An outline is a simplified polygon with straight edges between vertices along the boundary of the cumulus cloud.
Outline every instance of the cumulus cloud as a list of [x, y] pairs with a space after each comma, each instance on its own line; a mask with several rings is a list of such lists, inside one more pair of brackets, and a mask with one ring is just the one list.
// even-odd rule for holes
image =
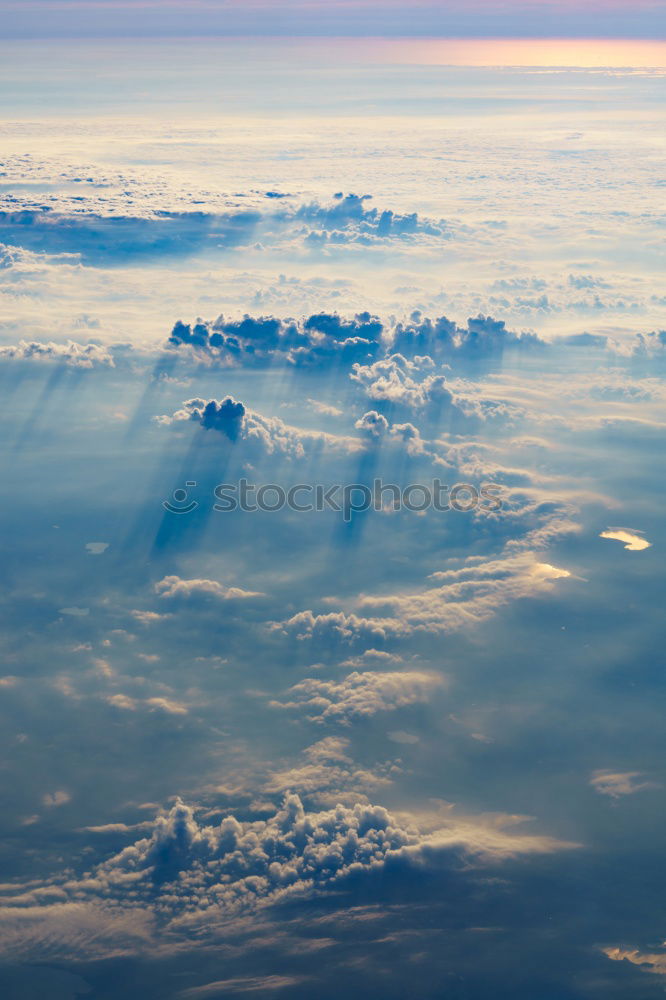
[[[347, 368], [372, 366], [376, 362], [395, 360], [385, 369], [376, 369], [374, 381], [379, 380], [375, 392], [388, 391], [393, 397], [399, 390], [399, 383], [409, 378], [411, 373], [433, 365], [433, 360], [466, 361], [500, 357], [505, 350], [544, 348], [545, 344], [533, 333], [516, 333], [507, 329], [505, 322], [482, 314], [468, 319], [464, 328], [444, 316], [432, 320], [415, 312], [409, 321], [383, 320], [367, 311], [348, 316], [322, 311], [299, 319], [244, 315], [241, 319], [228, 319], [222, 315], [211, 321], [199, 319], [192, 324], [176, 322], [169, 337], [168, 346], [173, 349], [189, 348], [202, 363], [232, 367], [265, 366], [278, 360], [287, 365], [302, 368], [317, 368], [334, 364]], [[440, 384], [434, 381], [428, 386], [435, 402]], [[363, 372], [358, 372], [357, 379], [362, 382]], [[413, 386], [408, 382], [402, 393]]]
[[[454, 225], [443, 221], [371, 206], [372, 196], [338, 193], [329, 200], [317, 200], [293, 205], [288, 194], [273, 190], [254, 190], [239, 197], [198, 187], [191, 177], [186, 185], [167, 175], [158, 177], [124, 163], [122, 171], [91, 165], [85, 167], [86, 176], [80, 176], [80, 166], [33, 160], [26, 175], [25, 158], [8, 156], [3, 165], [18, 182], [28, 176], [33, 183], [18, 195], [0, 191], [0, 219], [9, 249], [40, 253], [47, 247], [52, 257], [66, 258], [73, 255], [85, 264], [150, 257], [186, 256], [221, 247], [263, 248], [264, 242], [273, 247], [297, 247], [313, 255], [348, 248], [366, 253], [370, 248], [402, 243], [407, 251], [414, 246], [439, 247], [454, 236]], [[32, 185], [40, 181], [37, 194]], [[10, 266], [14, 257], [7, 255]]]
[[424, 374], [434, 367], [431, 357], [418, 357], [411, 362], [398, 353], [387, 358], [365, 366], [357, 363], [353, 365], [351, 379], [363, 387], [369, 399], [412, 408], [421, 408], [430, 407], [437, 411], [452, 406], [454, 402], [453, 395], [447, 385], [446, 377], [442, 375]]
[[389, 210], [380, 210], [367, 204], [372, 200], [372, 195], [345, 194], [339, 191], [331, 202], [323, 205], [316, 201], [300, 207], [296, 213], [296, 217], [318, 225], [323, 229], [334, 233], [351, 230], [359, 235], [382, 237], [410, 235], [419, 231], [427, 231], [441, 236], [446, 233], [446, 224], [420, 220], [417, 213], [401, 215]]
[[198, 421], [205, 430], [216, 430], [226, 435], [230, 440], [234, 441], [238, 438], [246, 411], [243, 404], [228, 396], [220, 402], [214, 399], [207, 401], [199, 399], [188, 400], [183, 407], [189, 411], [192, 419]]
[[449, 380], [446, 375], [433, 373], [437, 363], [429, 356], [416, 356], [411, 360], [399, 354], [393, 354], [370, 365], [353, 364], [350, 376], [351, 381], [362, 387], [366, 396], [380, 408], [393, 412], [403, 410], [416, 411], [430, 420], [447, 417], [451, 427], [459, 426], [467, 431], [481, 422], [500, 419], [505, 421], [516, 420], [524, 416], [524, 409], [501, 399], [485, 398], [486, 388], [477, 383], [461, 379]]
[[377, 794], [378, 790], [390, 786], [401, 771], [400, 762], [388, 760], [375, 764], [372, 768], [360, 765], [350, 757], [350, 741], [340, 736], [328, 736], [304, 749], [299, 762], [271, 771], [262, 786], [262, 793], [272, 796], [295, 792], [307, 798], [310, 803], [325, 807], [339, 803], [350, 805], [368, 801], [368, 796]]
[[[24, 892], [19, 885], [4, 893], [0, 905], [0, 923], [10, 932], [3, 939], [15, 958], [49, 938], [52, 957], [75, 948], [78, 956], [141, 949], [159, 920], [163, 942], [192, 934], [214, 937], [230, 920], [287, 899], [311, 896], [330, 889], [350, 875], [368, 875], [402, 865], [441, 866], [450, 855], [461, 855], [484, 865], [530, 853], [547, 853], [573, 846], [545, 836], [506, 832], [498, 822], [478, 823], [468, 819], [446, 820], [425, 831], [406, 817], [395, 817], [381, 806], [368, 804], [339, 805], [320, 811], [307, 811], [299, 795], [286, 793], [281, 806], [267, 818], [247, 822], [229, 813], [216, 826], [198, 822], [194, 808], [178, 799], [167, 814], [158, 815], [149, 834], [78, 877], [69, 872], [41, 885], [33, 881]], [[90, 932], [81, 932], [87, 921]]]
[[290, 700], [283, 702], [273, 701], [273, 707], [303, 711], [310, 720], [318, 722], [339, 722], [346, 725], [356, 718], [368, 717], [384, 711], [392, 711], [402, 707], [421, 702], [426, 702], [435, 688], [442, 685], [443, 679], [438, 675], [426, 671], [360, 672], [355, 671], [340, 681], [331, 681], [315, 678], [308, 678], [293, 686], [288, 693]]
[[494, 561], [474, 562], [460, 569], [437, 572], [430, 577], [441, 585], [415, 594], [363, 595], [358, 602], [359, 609], [387, 610], [390, 614], [398, 617], [406, 629], [447, 630], [483, 620], [493, 615], [499, 606], [513, 600], [549, 591], [555, 581], [571, 576], [568, 571], [540, 561], [530, 552]]
[[161, 613], [145, 610], [135, 609], [130, 612], [132, 616], [136, 621], [145, 626], [149, 626], [168, 619], [172, 617], [170, 614], [159, 614]]
[[0, 272], [11, 272], [11, 278], [22, 277], [32, 277], [39, 273], [49, 266], [55, 264], [74, 266], [78, 266], [81, 261], [77, 253], [54, 255], [43, 253], [34, 253], [21, 246], [11, 245], [0, 243]]
[[398, 618], [370, 618], [343, 611], [316, 613], [309, 609], [300, 612], [281, 622], [272, 623], [272, 628], [286, 635], [293, 635], [299, 640], [314, 639], [326, 642], [333, 640], [347, 642], [356, 639], [367, 641], [386, 640], [389, 636], [403, 634], [404, 627]]
[[658, 331], [653, 331], [647, 334], [637, 334], [634, 350], [634, 354], [638, 357], [654, 357], [663, 359], [666, 355], [666, 330], [660, 330]]
[[174, 574], [165, 577], [154, 585], [155, 592], [163, 599], [189, 599], [193, 597], [206, 597], [218, 600], [229, 600], [255, 598], [265, 596], [259, 592], [248, 591], [241, 588], [226, 586], [217, 581], [205, 579], [183, 579]]
[[413, 313], [409, 321], [397, 323], [393, 331], [391, 348], [393, 352], [410, 358], [425, 355], [435, 358], [446, 356], [470, 360], [501, 355], [508, 348], [532, 349], [543, 346], [543, 342], [533, 333], [516, 333], [507, 329], [505, 321], [481, 314], [468, 318], [465, 327], [460, 327], [446, 317], [440, 317], [434, 320], [424, 317], [418, 311]]
[[501, 606], [515, 600], [548, 593], [557, 582], [570, 576], [569, 571], [541, 561], [533, 552], [521, 552], [493, 560], [472, 560], [464, 567], [434, 573], [430, 576], [439, 586], [412, 593], [398, 593], [379, 595], [360, 595], [354, 602], [353, 610], [317, 613], [307, 609], [282, 622], [273, 624], [273, 628], [301, 639], [335, 639], [345, 642], [356, 640], [370, 641], [408, 635], [417, 632], [445, 632], [472, 626], [493, 616]]
[[94, 343], [83, 344], [70, 340], [65, 343], [20, 341], [18, 345], [12, 345], [0, 347], [0, 359], [7, 360], [44, 362], [49, 361], [59, 362], [73, 368], [90, 369], [99, 366], [112, 368], [116, 364], [110, 348]]
[[384, 416], [373, 410], [367, 412], [355, 422], [355, 428], [360, 431], [363, 436], [372, 440], [378, 440], [388, 433], [389, 428], [389, 424], [387, 420]]
[[242, 446], [244, 458], [255, 459], [269, 455], [285, 456], [291, 459], [304, 458], [308, 444], [317, 448], [324, 447], [345, 453], [357, 450], [361, 447], [356, 438], [299, 428], [288, 425], [278, 417], [269, 417], [247, 408], [229, 395], [221, 400], [196, 398], [185, 401], [180, 409], [169, 415], [156, 416], [155, 421], [160, 426], [177, 426], [182, 423], [194, 422], [206, 430], [217, 432], [231, 442]]
[[381, 350], [382, 322], [367, 312], [360, 313], [351, 318], [345, 318], [333, 313], [321, 312], [300, 320], [245, 316], [239, 320], [231, 320], [221, 316], [211, 322], [199, 320], [193, 325], [177, 321], [171, 333], [168, 344], [172, 347], [189, 346], [200, 359], [218, 363], [228, 367], [265, 365], [278, 358], [285, 364], [301, 368], [316, 367], [336, 361], [348, 367], [355, 361], [371, 361]]

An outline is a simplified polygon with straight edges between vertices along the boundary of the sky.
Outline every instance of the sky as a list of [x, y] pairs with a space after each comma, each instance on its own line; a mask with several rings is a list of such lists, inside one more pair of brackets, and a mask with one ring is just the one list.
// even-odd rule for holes
[[[654, 30], [604, 40], [552, 42], [541, 4], [542, 39], [182, 38], [155, 39], [115, 38], [132, 4], [105, 38], [53, 38], [71, 22], [34, 19], [44, 37], [0, 45], [0, 428], [3, 586], [0, 597], [0, 993], [9, 1000], [189, 1000], [230, 997], [412, 1000], [657, 1000], [666, 974], [664, 829], [663, 520], [666, 371], [663, 180], [665, 47]], [[383, 5], [354, 5], [357, 26]], [[103, 3], [79, 27], [102, 25]], [[16, 33], [35, 9], [23, 3]], [[153, 31], [146, 4], [137, 23]]]
[[1, 0], [0, 21], [3, 37], [113, 37], [242, 35], [249, 36], [387, 36], [504, 37], [663, 38], [665, 24], [664, 4], [659, 0], [594, 0], [583, 5], [576, 0], [418, 0], [407, 4], [395, 0], [227, 0], [49, 0]]

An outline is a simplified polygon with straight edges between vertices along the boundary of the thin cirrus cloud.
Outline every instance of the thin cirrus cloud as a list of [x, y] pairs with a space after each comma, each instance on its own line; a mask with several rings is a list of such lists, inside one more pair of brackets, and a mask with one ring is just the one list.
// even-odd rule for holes
[[632, 795], [641, 791], [654, 789], [660, 786], [651, 780], [643, 780], [643, 773], [636, 771], [624, 771], [598, 770], [593, 773], [590, 779], [590, 786], [600, 794], [615, 799], [628, 795]]

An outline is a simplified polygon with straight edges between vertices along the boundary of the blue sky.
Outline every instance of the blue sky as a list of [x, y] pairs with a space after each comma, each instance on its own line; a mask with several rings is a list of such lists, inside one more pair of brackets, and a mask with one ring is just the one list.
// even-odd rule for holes
[[189, 0], [86, 0], [3, 0], [0, 7], [4, 37], [113, 37], [241, 35], [317, 35], [495, 37], [574, 37], [663, 38], [665, 5], [657, 0], [600, 0], [582, 5], [571, 0], [458, 0], [418, 0], [407, 5], [396, 0], [293, 0], [278, 3], [273, 0]]

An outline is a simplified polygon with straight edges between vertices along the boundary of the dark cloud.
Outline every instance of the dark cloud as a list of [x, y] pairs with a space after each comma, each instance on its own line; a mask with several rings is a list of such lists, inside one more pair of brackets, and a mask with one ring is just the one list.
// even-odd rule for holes
[[381, 321], [372, 316], [367, 311], [356, 315], [353, 320], [346, 320], [335, 314], [320, 313], [309, 317], [302, 326], [306, 332], [316, 331], [338, 341], [345, 341], [351, 338], [363, 338], [368, 341], [376, 341], [381, 337], [383, 329]]
[[[179, 798], [168, 812], [157, 816], [149, 834], [77, 877], [71, 871], [46, 882], [33, 881], [3, 896], [0, 923], [6, 932], [5, 945], [14, 955], [48, 944], [52, 955], [65, 954], [75, 949], [81, 957], [100, 957], [122, 947], [125, 953], [142, 949], [158, 927], [172, 940], [215, 939], [226, 926], [260, 909], [291, 900], [317, 897], [345, 879], [362, 877], [399, 867], [440, 867], [446, 858], [458, 855], [483, 865], [529, 854], [547, 854], [574, 846], [543, 836], [503, 831], [501, 823], [437, 817], [423, 829], [407, 818], [394, 816], [381, 806], [359, 802], [317, 811], [308, 811], [299, 795], [287, 792], [280, 807], [263, 820], [243, 820], [230, 813], [211, 826], [198, 819], [194, 809]], [[329, 740], [321, 742], [322, 754], [313, 758], [313, 767], [330, 765]]]
[[395, 327], [392, 347], [393, 351], [411, 358], [418, 355], [428, 355], [436, 358], [444, 356], [453, 358], [470, 359], [501, 355], [506, 348], [533, 348], [544, 344], [536, 334], [528, 333], [517, 334], [507, 329], [504, 321], [480, 314], [467, 320], [465, 327], [458, 327], [456, 323], [443, 316], [433, 320], [422, 316], [420, 312], [415, 312], [408, 323], [398, 323]]
[[171, 333], [168, 343], [176, 348], [186, 344], [204, 359], [230, 366], [265, 365], [277, 358], [290, 366], [314, 368], [335, 363], [349, 367], [355, 364], [368, 364], [380, 358], [398, 355], [410, 359], [426, 358], [460, 360], [500, 357], [505, 349], [542, 347], [543, 343], [534, 333], [517, 334], [506, 329], [505, 322], [481, 315], [469, 319], [463, 329], [446, 317], [428, 319], [415, 312], [409, 322], [388, 324], [366, 311], [347, 318], [336, 313], [320, 312], [300, 320], [244, 316], [242, 320], [230, 321], [221, 316], [213, 322], [197, 321], [193, 326], [178, 320]]
[[262, 217], [257, 211], [231, 212], [217, 215], [199, 211], [178, 212], [145, 210], [150, 213], [144, 218], [133, 214], [133, 205], [128, 202], [124, 214], [109, 216], [81, 210], [80, 206], [71, 214], [62, 214], [45, 206], [40, 210], [9, 211], [0, 212], [0, 223], [5, 241], [30, 250], [54, 253], [76, 253], [84, 263], [98, 265], [132, 261], [142, 257], [186, 256], [219, 246], [236, 247], [250, 240]]
[[348, 366], [355, 362], [372, 360], [380, 352], [383, 326], [380, 320], [364, 311], [351, 319], [345, 319], [336, 314], [320, 313], [299, 321], [269, 317], [254, 318], [248, 315], [237, 321], [226, 320], [222, 315], [208, 324], [200, 320], [191, 325], [178, 321], [171, 332], [169, 344], [176, 347], [187, 345], [206, 358], [227, 365], [253, 366], [271, 363], [274, 358], [280, 358], [284, 363], [298, 367], [316, 367], [336, 360]]
[[195, 422], [204, 429], [219, 432], [231, 442], [243, 444], [244, 456], [253, 459], [273, 455], [296, 459], [304, 457], [308, 444], [316, 450], [325, 448], [345, 454], [358, 450], [360, 444], [356, 438], [332, 435], [322, 431], [310, 431], [288, 425], [278, 417], [270, 417], [246, 408], [244, 404], [229, 396], [222, 400], [197, 398], [186, 400], [180, 409], [169, 415], [155, 416], [154, 421], [159, 425], [166, 426], [177, 425], [184, 422]]
[[197, 421], [205, 430], [215, 430], [221, 432], [232, 441], [237, 440], [241, 430], [246, 411], [245, 406], [228, 395], [220, 402], [213, 399], [207, 401], [200, 399], [194, 399], [187, 401], [184, 405], [191, 414], [191, 419]]

